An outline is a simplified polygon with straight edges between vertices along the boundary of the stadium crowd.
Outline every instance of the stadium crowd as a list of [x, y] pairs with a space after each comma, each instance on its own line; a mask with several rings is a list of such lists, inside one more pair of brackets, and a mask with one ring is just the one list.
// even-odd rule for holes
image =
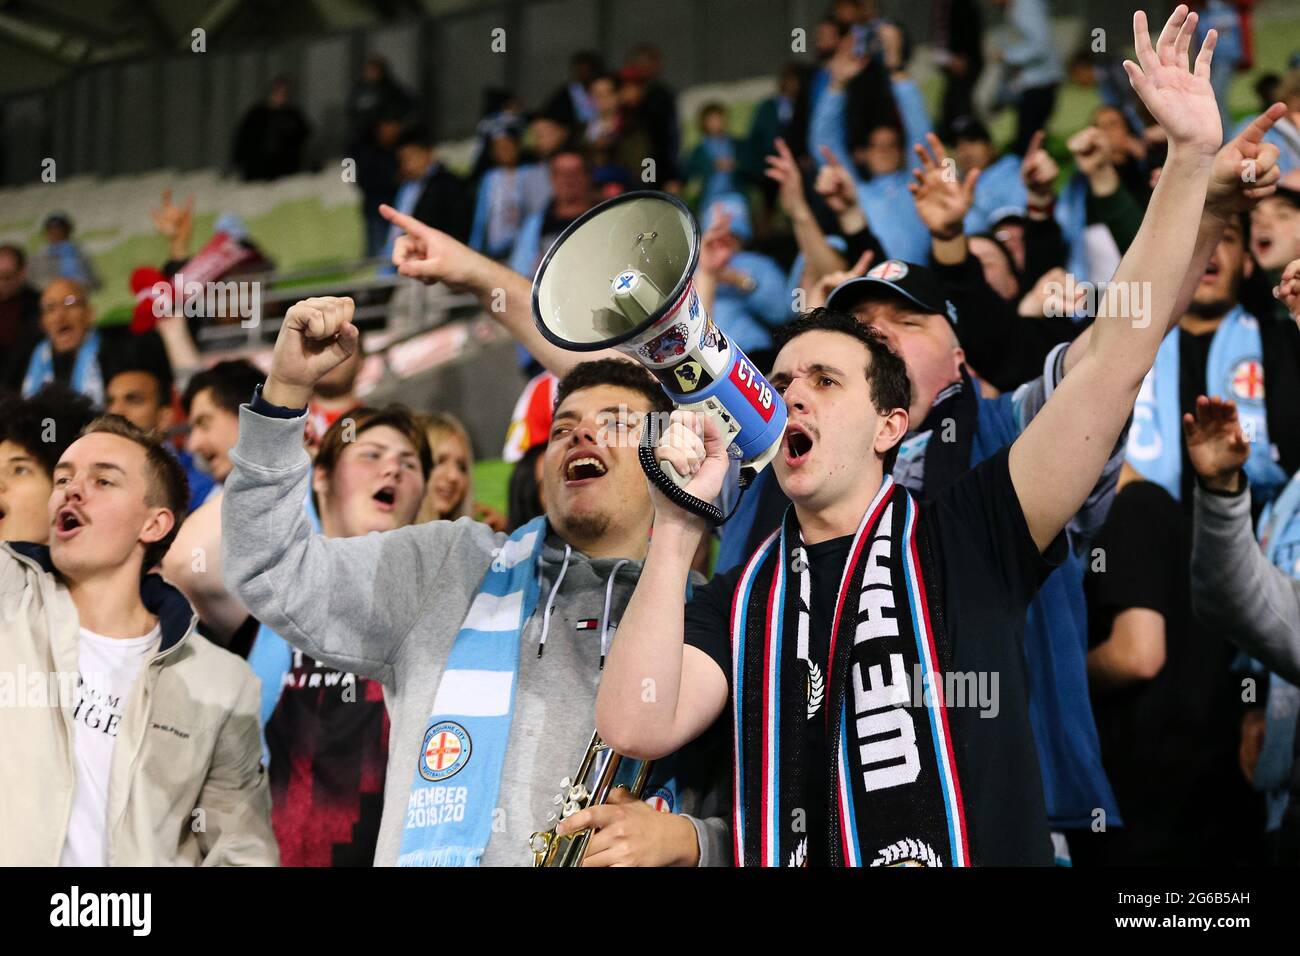
[[[0, 730], [11, 770], [0, 789], [0, 863], [47, 865], [531, 865], [535, 831], [594, 829], [583, 865], [1300, 864], [1300, 51], [1258, 86], [1259, 108], [1236, 119], [1227, 112], [1228, 83], [1253, 57], [1249, 20], [1224, 0], [1177, 7], [1166, 23], [1133, 20], [1134, 58], [1057, 49], [1044, 0], [945, 0], [932, 37], [913, 37], [866, 2], [836, 0], [738, 136], [726, 103], [705, 102], [687, 136], [658, 48], [638, 44], [618, 69], [590, 50], [573, 54], [565, 81], [531, 114], [510, 91], [491, 90], [466, 174], [447, 168], [411, 94], [373, 57], [348, 102], [367, 254], [395, 275], [471, 293], [517, 342], [525, 379], [502, 456], [514, 465], [504, 514], [475, 499], [471, 439], [453, 415], [363, 405], [355, 386], [365, 354], [349, 298], [307, 298], [287, 311], [268, 373], [247, 360], [204, 361], [193, 331], [214, 317], [160, 306], [159, 284], [264, 273], [273, 263], [235, 216], [195, 251], [192, 206], [164, 193], [153, 218], [169, 257], [128, 277], [138, 304], [124, 325], [98, 325], [88, 297], [101, 281], [64, 212], [49, 215], [40, 251], [0, 244], [0, 597], [5, 609]], [[657, 381], [616, 353], [568, 353], [541, 336], [532, 317], [531, 277], [554, 240], [603, 199], [634, 189], [660, 189], [687, 199], [703, 227], [695, 289], [714, 324], [771, 379], [791, 414], [783, 449], [718, 529], [707, 529], [646, 484], [633, 435], [646, 413], [673, 411]], [[246, 179], [294, 173], [309, 129], [282, 78], [240, 124], [235, 161]], [[595, 729], [618, 752], [655, 761], [639, 800], [625, 792], [557, 821], [553, 798]], [[677, 412], [661, 451], [708, 501], [724, 493], [726, 450], [706, 423]], [[1062, 138], [1045, 133], [1067, 80], [1097, 88], [1088, 125]], [[973, 104], [984, 71], [997, 72], [996, 108], [1014, 112], [1014, 133], [999, 147]], [[908, 68], [922, 39], [943, 76], [941, 108], [933, 114]]]

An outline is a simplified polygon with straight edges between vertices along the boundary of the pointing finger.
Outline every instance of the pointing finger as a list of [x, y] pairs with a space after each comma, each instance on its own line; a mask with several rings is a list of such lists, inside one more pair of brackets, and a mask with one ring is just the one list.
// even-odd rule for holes
[[380, 204], [379, 212], [386, 220], [413, 235], [426, 235], [432, 231], [430, 227], [411, 216], [403, 213], [388, 204]]

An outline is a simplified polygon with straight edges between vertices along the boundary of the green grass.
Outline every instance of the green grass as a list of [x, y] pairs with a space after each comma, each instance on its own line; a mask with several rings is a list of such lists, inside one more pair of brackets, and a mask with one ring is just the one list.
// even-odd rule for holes
[[476, 501], [486, 504], [504, 513], [507, 509], [508, 493], [508, 484], [513, 465], [500, 459], [486, 459], [475, 462], [473, 470], [473, 488]]
[[[325, 207], [316, 198], [282, 203], [263, 214], [245, 219], [249, 234], [281, 270], [293, 270], [332, 265], [358, 258], [362, 247], [362, 224], [357, 208], [348, 206]], [[106, 285], [90, 298], [98, 314], [104, 317], [118, 308], [131, 306], [134, 302], [127, 283], [133, 269], [146, 265], [161, 266], [167, 258], [167, 243], [162, 237], [151, 234], [123, 235], [121, 241], [94, 256], [95, 267]], [[217, 215], [199, 213], [195, 217], [194, 236], [206, 238], [211, 236]], [[345, 270], [339, 269], [323, 274], [285, 285], [306, 284], [351, 278]], [[37, 248], [44, 242], [37, 228], [27, 239], [28, 248]], [[99, 239], [114, 235], [111, 230], [98, 230], [92, 235]]]

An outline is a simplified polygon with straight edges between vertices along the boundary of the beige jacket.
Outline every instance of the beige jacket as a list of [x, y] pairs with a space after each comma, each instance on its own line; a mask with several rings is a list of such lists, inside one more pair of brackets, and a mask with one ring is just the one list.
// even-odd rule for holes
[[[142, 582], [141, 599], [162, 625], [161, 645], [131, 689], [114, 749], [108, 792], [108, 864], [114, 866], [223, 865], [278, 865], [278, 850], [270, 823], [270, 800], [259, 733], [260, 685], [245, 661], [214, 645], [195, 632], [196, 618], [181, 593], [154, 574]], [[50, 567], [47, 548], [23, 543], [0, 544], [0, 747], [4, 779], [0, 783], [0, 865], [57, 866], [65, 841], [74, 792], [74, 709], [79, 657], [77, 611], [66, 588]]]

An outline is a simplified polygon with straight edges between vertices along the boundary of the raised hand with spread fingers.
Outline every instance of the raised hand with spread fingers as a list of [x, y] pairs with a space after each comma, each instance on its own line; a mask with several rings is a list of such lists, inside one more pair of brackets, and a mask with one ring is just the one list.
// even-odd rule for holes
[[918, 215], [934, 238], [940, 240], [952, 240], [962, 234], [964, 219], [974, 203], [975, 189], [981, 170], [971, 169], [963, 180], [958, 177], [955, 162], [948, 157], [942, 142], [931, 132], [926, 138], [928, 146], [916, 143], [913, 147], [921, 163], [920, 168], [912, 170], [915, 182], [909, 184]]

